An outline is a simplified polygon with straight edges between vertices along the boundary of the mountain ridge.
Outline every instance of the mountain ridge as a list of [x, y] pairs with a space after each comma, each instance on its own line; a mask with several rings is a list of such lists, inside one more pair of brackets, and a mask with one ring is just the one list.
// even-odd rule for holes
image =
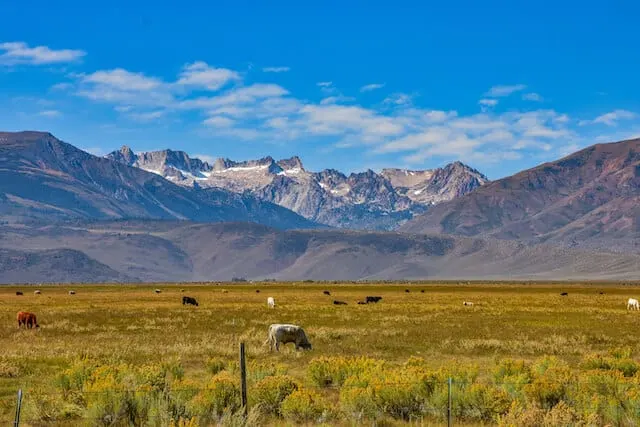
[[[317, 172], [307, 171], [298, 156], [277, 160], [270, 156], [255, 160], [235, 161], [225, 158], [217, 158], [212, 166], [205, 162], [200, 162], [202, 169], [195, 171], [168, 161], [160, 164], [151, 160], [160, 158], [169, 159], [169, 153], [179, 153], [184, 159], [182, 165], [194, 160], [184, 153], [168, 150], [136, 154], [127, 146], [106, 156], [116, 161], [128, 161], [132, 165], [158, 174], [173, 182], [187, 187], [206, 188], [216, 187], [243, 194], [250, 194], [258, 198], [287, 208], [312, 221], [341, 228], [385, 230], [394, 229], [417, 214], [424, 212], [431, 205], [465, 194], [486, 183], [488, 179], [478, 171], [459, 162], [452, 163], [444, 167], [426, 171], [409, 171], [394, 169], [396, 175], [403, 173], [417, 175], [423, 178], [404, 188], [388, 168], [380, 174], [370, 170], [345, 174], [335, 169], [327, 169]], [[399, 182], [396, 187], [392, 181]]]
[[614, 247], [631, 249], [638, 248], [637, 243], [640, 239], [640, 138], [610, 143], [593, 145], [555, 161], [549, 162], [490, 183], [469, 194], [434, 207], [423, 215], [414, 219], [401, 227], [402, 231], [415, 233], [431, 232], [470, 236], [488, 236], [506, 239], [516, 239], [535, 242], [552, 242], [589, 247]]

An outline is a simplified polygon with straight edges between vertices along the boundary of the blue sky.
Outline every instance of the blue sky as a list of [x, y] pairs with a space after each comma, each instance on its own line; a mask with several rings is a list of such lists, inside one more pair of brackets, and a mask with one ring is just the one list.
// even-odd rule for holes
[[178, 8], [175, 2], [115, 1], [94, 8], [89, 1], [35, 1], [3, 4], [0, 31], [0, 130], [46, 129], [66, 141], [100, 155], [126, 144], [137, 151], [172, 148], [205, 158], [226, 157], [238, 160], [267, 156], [282, 158], [298, 154], [308, 169], [336, 168], [346, 172], [386, 167], [431, 168], [459, 159], [496, 179], [598, 142], [618, 140], [640, 135], [640, 37], [636, 29], [640, 6], [635, 2], [521, 2], [390, 2], [386, 1], [318, 2], [189, 2]]

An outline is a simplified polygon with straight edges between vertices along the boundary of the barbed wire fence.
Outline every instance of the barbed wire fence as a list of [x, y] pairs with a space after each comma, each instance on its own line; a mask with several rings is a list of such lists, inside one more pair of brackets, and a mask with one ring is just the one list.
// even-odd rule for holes
[[[445, 380], [430, 379], [422, 381], [422, 385], [441, 392], [439, 404], [425, 400], [418, 402], [420, 415], [416, 415], [410, 408], [403, 408], [408, 415], [400, 417], [406, 421], [417, 423], [428, 421], [430, 426], [434, 423], [450, 426], [466, 420], [458, 413], [468, 387], [476, 385], [500, 388], [519, 387], [523, 386], [523, 381], [502, 381], [470, 379], [456, 379], [449, 377]], [[63, 391], [33, 394], [20, 388], [13, 397], [0, 398], [0, 424], [14, 427], [35, 425], [42, 426], [60, 424], [59, 420], [43, 412], [36, 416], [24, 413], [24, 405], [34, 405], [35, 400], [44, 396], [58, 402], [66, 400], [69, 396]], [[146, 401], [154, 399], [168, 399], [182, 393], [192, 396], [205, 392], [214, 392], [216, 388], [206, 387], [172, 387], [165, 390], [151, 390], [147, 388], [130, 389], [124, 388], [104, 390], [74, 390], [86, 402], [91, 396], [101, 396], [106, 397], [121, 396], [120, 403], [132, 400], [123, 397], [145, 397]], [[92, 425], [121, 425], [115, 422], [124, 421], [134, 426], [143, 425], [152, 425], [165, 426], [174, 421], [176, 426], [182, 425], [169, 413], [154, 413], [150, 411], [128, 419], [126, 415], [119, 414], [115, 410], [108, 414], [97, 416], [82, 414], [74, 414], [67, 419], [68, 422], [83, 421]], [[640, 425], [640, 407], [630, 408], [623, 403], [624, 392], [640, 393], [640, 383], [630, 384], [625, 382], [620, 389], [620, 384], [614, 384], [608, 392], [617, 403], [610, 409], [616, 413], [610, 415], [614, 426]], [[353, 389], [358, 389], [368, 391], [377, 390], [381, 387], [404, 387], [415, 386], [420, 381], [378, 381], [368, 380], [361, 383], [330, 383], [321, 385], [315, 384], [304, 385], [304, 388], [320, 391], [332, 390], [338, 392]], [[249, 416], [249, 390], [247, 376], [245, 345], [241, 342], [240, 346], [238, 371], [240, 388], [239, 399], [239, 410], [226, 416], [239, 416], [245, 419]], [[590, 380], [574, 379], [570, 381], [536, 381], [540, 385], [563, 387], [567, 389], [585, 387], [595, 387]], [[184, 426], [191, 426], [188, 422], [192, 417], [188, 417]], [[214, 422], [206, 425], [219, 424]]]

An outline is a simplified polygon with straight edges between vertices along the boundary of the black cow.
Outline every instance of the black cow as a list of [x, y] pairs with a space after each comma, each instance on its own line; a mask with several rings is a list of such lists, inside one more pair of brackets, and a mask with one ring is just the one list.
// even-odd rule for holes
[[367, 296], [365, 302], [366, 303], [376, 303], [382, 299], [382, 297], [378, 296]]
[[333, 302], [334, 305], [347, 305], [347, 303], [343, 301], [335, 300]]
[[326, 295], [330, 296], [331, 295], [330, 291], [325, 290], [324, 292], [323, 290], [323, 294]]
[[423, 289], [419, 292], [424, 293], [425, 293], [425, 290]]
[[255, 292], [257, 293], [260, 293], [260, 290], [258, 289], [257, 288]]
[[411, 291], [409, 289], [405, 289], [405, 293], [409, 293]]
[[568, 296], [568, 293], [567, 292], [563, 292], [559, 295], [564, 296]]
[[191, 297], [185, 296], [183, 296], [182, 299], [182, 304], [184, 305], [188, 305], [188, 304], [197, 306], [199, 305], [196, 299]]
[[22, 296], [23, 294], [24, 293], [20, 291], [16, 291], [16, 296]]
[[357, 304], [360, 305], [364, 305], [368, 304], [367, 302], [363, 301], [358, 301]]

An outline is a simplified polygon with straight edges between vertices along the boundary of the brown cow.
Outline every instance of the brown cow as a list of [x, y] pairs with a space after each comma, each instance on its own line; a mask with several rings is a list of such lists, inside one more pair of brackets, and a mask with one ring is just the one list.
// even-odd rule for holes
[[17, 314], [18, 327], [20, 328], [23, 324], [28, 329], [34, 328], [39, 328], [39, 324], [37, 322], [36, 315], [33, 313], [20, 311]]

